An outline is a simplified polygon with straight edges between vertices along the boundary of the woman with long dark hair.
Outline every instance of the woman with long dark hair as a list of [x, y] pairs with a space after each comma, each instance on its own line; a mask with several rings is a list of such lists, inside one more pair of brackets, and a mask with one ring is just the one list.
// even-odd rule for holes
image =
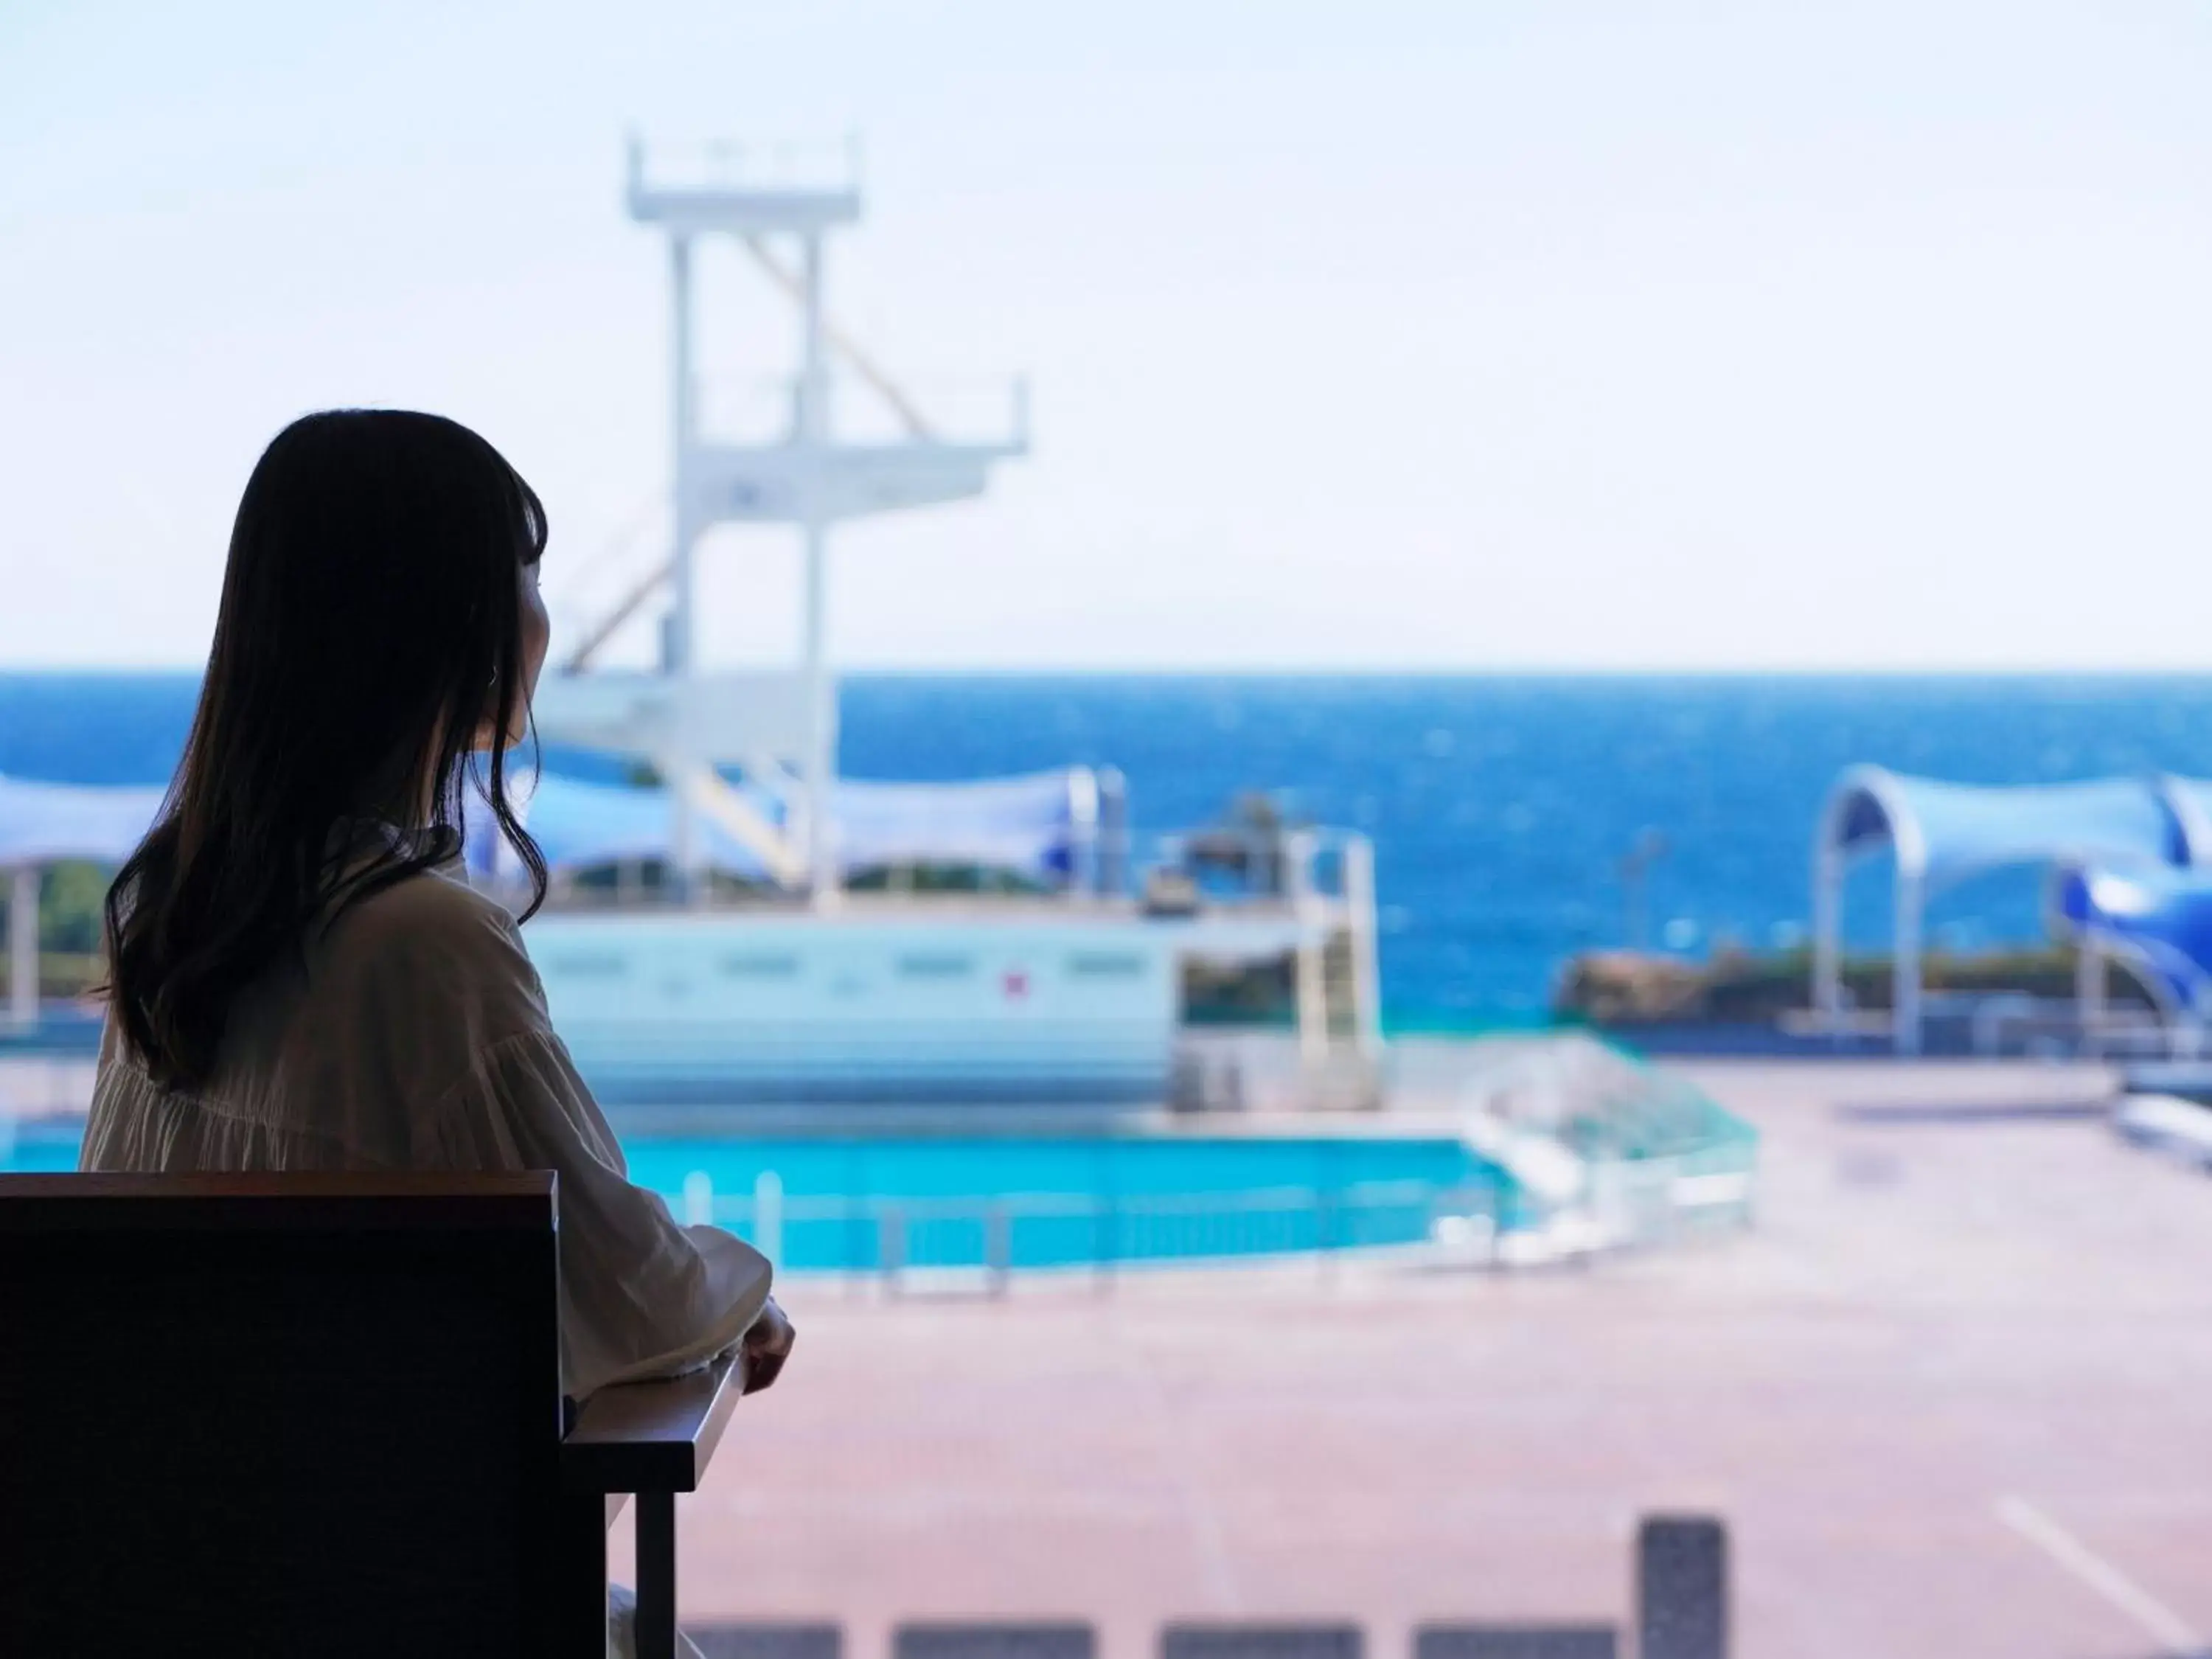
[[400, 411], [348, 410], [307, 416], [277, 435], [252, 473], [235, 520], [211, 655], [185, 755], [157, 822], [115, 880], [106, 915], [112, 1000], [81, 1166], [112, 1171], [554, 1169], [560, 1177], [563, 1386], [578, 1397], [609, 1382], [684, 1371], [744, 1342], [754, 1388], [770, 1382], [791, 1346], [763, 1257], [726, 1231], [676, 1224], [660, 1198], [629, 1182], [622, 1152], [550, 1024], [514, 915], [467, 884], [459, 862], [466, 813], [478, 811], [514, 848], [543, 902], [545, 864], [509, 804], [507, 754], [524, 739], [549, 629], [537, 582], [547, 525], [538, 498], [488, 442], [451, 420]]

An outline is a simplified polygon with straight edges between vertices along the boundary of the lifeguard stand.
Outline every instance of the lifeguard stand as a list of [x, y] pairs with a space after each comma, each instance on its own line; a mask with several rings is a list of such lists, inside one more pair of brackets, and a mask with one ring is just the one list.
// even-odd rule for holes
[[[626, 204], [635, 222], [660, 228], [669, 239], [672, 313], [672, 545], [671, 560], [648, 586], [669, 582], [659, 676], [565, 676], [540, 690], [539, 726], [552, 738], [651, 754], [672, 786], [674, 862], [696, 890], [702, 861], [694, 815], [704, 811], [756, 849], [773, 874], [823, 903], [835, 898], [840, 874], [831, 814], [837, 738], [836, 682], [825, 649], [827, 537], [832, 525], [860, 516], [966, 499], [985, 490], [993, 463], [1027, 453], [1027, 389], [1013, 381], [994, 428], [980, 436], [949, 436], [851, 343], [835, 334], [823, 313], [824, 246], [830, 232], [858, 222], [862, 205], [854, 149], [720, 144], [684, 161], [649, 166], [642, 143], [630, 141]], [[702, 427], [695, 351], [694, 244], [713, 235], [731, 237], [797, 302], [799, 359], [783, 430], [764, 441], [735, 441]], [[703, 532], [721, 523], [791, 524], [800, 530], [805, 562], [802, 637], [795, 673], [706, 674], [697, 663], [696, 552]], [[837, 350], [896, 418], [897, 434], [879, 439], [841, 436], [832, 405], [831, 351]], [[715, 766], [738, 763], [785, 802], [783, 824], [776, 826], [720, 784]], [[612, 629], [593, 630], [574, 667]], [[793, 271], [778, 245], [793, 243], [799, 257]], [[627, 617], [642, 593], [617, 611]]]

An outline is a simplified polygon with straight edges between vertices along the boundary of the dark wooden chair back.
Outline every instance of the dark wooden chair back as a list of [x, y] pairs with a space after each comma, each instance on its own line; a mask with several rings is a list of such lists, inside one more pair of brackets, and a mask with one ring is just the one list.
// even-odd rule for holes
[[544, 1173], [493, 1176], [0, 1176], [0, 1654], [143, 1658], [162, 1654], [541, 1657], [574, 1650], [555, 1638], [563, 1604], [552, 1592], [573, 1501], [562, 1500], [554, 1176]]

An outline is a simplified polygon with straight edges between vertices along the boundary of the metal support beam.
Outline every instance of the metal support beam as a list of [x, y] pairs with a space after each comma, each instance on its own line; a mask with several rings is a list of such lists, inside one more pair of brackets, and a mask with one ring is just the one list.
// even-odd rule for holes
[[1820, 844], [1815, 850], [1813, 871], [1813, 979], [1810, 999], [1820, 1028], [1834, 1034], [1841, 1031], [1842, 988], [1840, 951], [1840, 915], [1841, 859], [1828, 839], [1827, 827], [1824, 820]]
[[[837, 866], [834, 816], [837, 714], [827, 653], [827, 531], [821, 501], [810, 498], [801, 527], [805, 567], [804, 669], [807, 690], [807, 734], [802, 773], [806, 802], [806, 860], [810, 891], [817, 908], [834, 907], [839, 896], [840, 872]], [[797, 437], [802, 444], [817, 450], [828, 442], [830, 432], [830, 390], [823, 314], [823, 246], [819, 234], [805, 238], [802, 270], [803, 356], [796, 413]]]
[[39, 914], [40, 872], [36, 866], [24, 865], [14, 870], [9, 902], [9, 954], [10, 969], [9, 1024], [19, 1031], [34, 1029], [39, 1020]]
[[2094, 1056], [2101, 1053], [2107, 1000], [2106, 960], [2102, 951], [2085, 931], [2076, 940], [2075, 991], [2081, 1050], [2084, 1056]]
[[[671, 237], [672, 359], [672, 415], [674, 459], [672, 497], [672, 606], [664, 620], [663, 669], [677, 681], [690, 678], [696, 664], [696, 581], [694, 557], [698, 532], [694, 501], [691, 458], [696, 441], [696, 375], [693, 357], [691, 243], [686, 235]], [[678, 894], [696, 902], [707, 890], [703, 840], [696, 811], [679, 787], [670, 788], [672, 875]]]
[[1923, 889], [1919, 878], [1900, 873], [1896, 882], [1893, 981], [1893, 1026], [1894, 1051], [1900, 1055], [1917, 1055], [1922, 1048], [1922, 932]]
[[1310, 1064], [1326, 1060], [1329, 1045], [1324, 957], [1326, 917], [1312, 884], [1313, 835], [1307, 830], [1284, 836], [1281, 846], [1285, 880], [1299, 932], [1293, 957], [1294, 1000], [1301, 1061]]
[[674, 455], [672, 562], [673, 605], [666, 622], [663, 644], [664, 670], [674, 676], [690, 672], [695, 661], [695, 593], [693, 552], [696, 538], [696, 517], [691, 495], [690, 458], [697, 436], [692, 325], [691, 243], [687, 236], [671, 238], [672, 350], [672, 424]]
[[834, 815], [837, 746], [835, 688], [827, 661], [826, 619], [827, 553], [823, 530], [818, 523], [810, 522], [803, 527], [805, 607], [804, 646], [806, 708], [805, 751], [801, 769], [805, 809], [804, 857], [808, 889], [817, 907], [826, 908], [836, 903], [840, 884]]
[[1354, 1041], [1363, 1058], [1372, 1060], [1381, 1054], [1382, 1040], [1376, 933], [1377, 924], [1373, 842], [1363, 834], [1347, 836], [1342, 851], [1344, 898], [1348, 920]]

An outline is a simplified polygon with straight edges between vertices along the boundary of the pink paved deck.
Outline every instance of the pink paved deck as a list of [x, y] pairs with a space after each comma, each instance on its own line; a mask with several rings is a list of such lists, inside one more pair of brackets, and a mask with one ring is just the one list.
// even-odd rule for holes
[[1160, 1621], [1183, 1615], [1353, 1615], [1369, 1627], [1372, 1659], [1403, 1659], [1407, 1627], [1423, 1618], [1626, 1617], [1630, 1528], [1638, 1511], [1676, 1505], [1722, 1511], [1733, 1525], [1741, 1659], [2146, 1659], [2212, 1619], [2212, 1182], [2119, 1145], [2100, 1121], [2061, 1116], [1863, 1121], [1838, 1109], [2086, 1103], [2103, 1090], [2088, 1069], [1711, 1065], [1694, 1074], [1766, 1133], [1763, 1216], [1753, 1233], [1669, 1254], [1515, 1278], [1357, 1268], [1325, 1288], [1310, 1271], [1266, 1268], [1133, 1279], [1106, 1301], [1071, 1285], [1026, 1290], [1010, 1302], [875, 1305], [820, 1281], [788, 1287], [803, 1343], [784, 1385], [740, 1413], [706, 1490], [681, 1511], [682, 1594], [688, 1617], [830, 1615], [846, 1623], [852, 1659], [880, 1659], [889, 1625], [908, 1616], [1049, 1614], [1094, 1620], [1114, 1659], [1148, 1655]]

